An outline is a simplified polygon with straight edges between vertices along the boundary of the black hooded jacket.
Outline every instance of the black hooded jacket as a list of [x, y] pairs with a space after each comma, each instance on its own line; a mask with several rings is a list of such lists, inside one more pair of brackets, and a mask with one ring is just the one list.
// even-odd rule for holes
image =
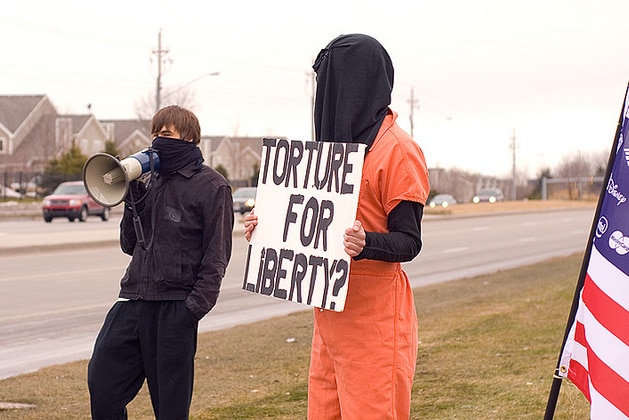
[[151, 301], [184, 300], [188, 308], [196, 318], [200, 319], [213, 308], [217, 300], [224, 275], [231, 256], [232, 246], [232, 233], [234, 221], [231, 188], [225, 178], [213, 169], [197, 162], [192, 162], [168, 175], [160, 175], [153, 181], [140, 216], [143, 231], [148, 245], [142, 247], [137, 238], [131, 209], [125, 208], [120, 227], [120, 243], [122, 251], [133, 256], [121, 281], [120, 298]]

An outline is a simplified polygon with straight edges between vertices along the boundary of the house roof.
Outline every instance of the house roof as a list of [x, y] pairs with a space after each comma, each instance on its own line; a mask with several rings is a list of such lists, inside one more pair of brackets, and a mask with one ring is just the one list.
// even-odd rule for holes
[[79, 114], [65, 114], [63, 115], [59, 115], [58, 118], [68, 118], [72, 120], [73, 128], [73, 133], [71, 134], [74, 134], [82, 128], [83, 128], [89, 119], [90, 119], [91, 115], [85, 114], [77, 115]]
[[45, 97], [45, 95], [0, 95], [0, 123], [4, 125], [9, 130], [14, 133], [27, 118], [33, 110]]
[[201, 142], [209, 142], [210, 146], [210, 151], [213, 152], [218, 148], [223, 141], [227, 141], [233, 144], [237, 145], [238, 150], [242, 150], [246, 147], [252, 148], [256, 153], [260, 154], [262, 150], [262, 139], [265, 137], [240, 137], [218, 136], [202, 136]]
[[150, 130], [151, 120], [146, 120], [134, 119], [130, 120], [126, 120], [99, 120], [103, 124], [109, 124], [113, 125], [113, 137], [118, 142], [122, 142], [136, 131], [140, 131], [150, 139]]

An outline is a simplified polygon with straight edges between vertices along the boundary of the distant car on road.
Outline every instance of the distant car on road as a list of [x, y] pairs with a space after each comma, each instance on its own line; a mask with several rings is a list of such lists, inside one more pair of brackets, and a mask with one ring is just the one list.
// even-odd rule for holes
[[457, 200], [450, 194], [437, 194], [429, 201], [429, 205], [431, 208], [440, 207], [446, 208], [446, 207], [457, 204]]
[[65, 217], [72, 223], [76, 218], [81, 222], [85, 222], [88, 216], [98, 216], [104, 221], [109, 220], [110, 211], [109, 207], [104, 207], [94, 201], [88, 194], [82, 181], [62, 182], [54, 191], [51, 195], [44, 197], [42, 204], [43, 217], [45, 222], [51, 222], [53, 218], [61, 217]]
[[232, 195], [233, 199], [233, 206], [234, 212], [239, 212], [240, 214], [244, 214], [251, 211], [255, 207], [257, 188], [255, 187], [242, 187], [234, 191]]
[[500, 201], [504, 201], [504, 196], [502, 192], [499, 188], [481, 188], [477, 193], [472, 199], [473, 203], [478, 203], [483, 202], [494, 203]]

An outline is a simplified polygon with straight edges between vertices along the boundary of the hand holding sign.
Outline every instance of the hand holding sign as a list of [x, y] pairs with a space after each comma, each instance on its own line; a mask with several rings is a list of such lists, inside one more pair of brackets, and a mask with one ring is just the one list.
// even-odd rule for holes
[[352, 227], [346, 229], [344, 236], [344, 243], [345, 251], [350, 257], [354, 257], [361, 253], [366, 244], [366, 236], [365, 231], [360, 221], [356, 220]]
[[258, 223], [258, 219], [257, 215], [254, 214], [255, 209], [253, 209], [245, 216], [244, 223], [244, 230], [245, 228], [244, 235], [246, 240], [249, 241], [251, 240], [253, 230], [254, 230]]

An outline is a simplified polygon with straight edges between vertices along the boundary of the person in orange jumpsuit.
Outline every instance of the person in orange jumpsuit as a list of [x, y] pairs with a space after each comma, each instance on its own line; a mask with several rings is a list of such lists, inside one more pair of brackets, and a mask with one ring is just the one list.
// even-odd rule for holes
[[[396, 124], [397, 114], [389, 108], [393, 83], [393, 67], [389, 55], [378, 41], [367, 35], [353, 34], [338, 36], [320, 52], [313, 66], [317, 76], [317, 85], [314, 116], [316, 141], [358, 142], [367, 144], [355, 224], [345, 230], [344, 249], [352, 259], [345, 307], [342, 313], [315, 308], [308, 388], [308, 419], [313, 420], [329, 420], [408, 419], [410, 414], [411, 389], [415, 370], [418, 340], [417, 319], [413, 294], [407, 274], [402, 270], [400, 262], [412, 260], [422, 250], [421, 221], [429, 190], [428, 173], [423, 152], [415, 141]], [[259, 220], [253, 212], [245, 217], [245, 236], [248, 241]]]

